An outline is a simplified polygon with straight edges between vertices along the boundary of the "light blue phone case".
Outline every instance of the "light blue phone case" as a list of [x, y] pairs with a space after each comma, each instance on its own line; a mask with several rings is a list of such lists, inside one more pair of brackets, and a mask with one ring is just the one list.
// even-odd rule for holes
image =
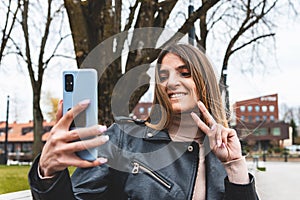
[[[90, 103], [87, 109], [78, 115], [74, 120], [72, 124], [73, 128], [89, 127], [98, 124], [98, 103], [97, 86], [98, 82], [97, 77], [97, 71], [94, 69], [80, 69], [74, 70], [63, 71], [63, 115], [70, 109], [81, 101], [86, 99], [90, 99]], [[77, 152], [78, 156], [85, 160], [92, 161], [96, 159], [98, 153], [97, 148], [88, 149], [83, 151]]]

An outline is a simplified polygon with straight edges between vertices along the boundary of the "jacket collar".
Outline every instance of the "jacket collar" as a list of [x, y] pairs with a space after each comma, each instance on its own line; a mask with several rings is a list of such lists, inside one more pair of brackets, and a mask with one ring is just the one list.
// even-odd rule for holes
[[171, 139], [167, 131], [165, 130], [156, 130], [151, 128], [147, 126], [146, 126], [143, 137], [144, 140], [151, 141], [171, 141]]

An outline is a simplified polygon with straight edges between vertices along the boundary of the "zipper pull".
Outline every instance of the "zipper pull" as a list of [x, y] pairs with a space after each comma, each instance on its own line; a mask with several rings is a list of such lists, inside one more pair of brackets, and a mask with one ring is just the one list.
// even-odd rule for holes
[[133, 174], [138, 174], [139, 170], [139, 164], [135, 162], [136, 163], [133, 163], [132, 175]]

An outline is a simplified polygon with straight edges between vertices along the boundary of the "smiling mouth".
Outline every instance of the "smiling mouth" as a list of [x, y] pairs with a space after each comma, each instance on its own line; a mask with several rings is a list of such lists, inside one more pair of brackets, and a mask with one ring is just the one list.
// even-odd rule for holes
[[169, 98], [173, 99], [171, 98], [175, 99], [173, 98], [178, 98], [182, 97], [186, 95], [185, 93], [171, 93], [173, 94], [169, 94]]

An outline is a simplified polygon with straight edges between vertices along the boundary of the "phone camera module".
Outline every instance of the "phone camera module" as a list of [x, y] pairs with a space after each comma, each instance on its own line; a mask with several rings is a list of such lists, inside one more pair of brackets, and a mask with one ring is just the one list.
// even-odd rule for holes
[[65, 89], [67, 92], [71, 92], [73, 91], [74, 83], [74, 79], [72, 74], [66, 74], [65, 77]]

